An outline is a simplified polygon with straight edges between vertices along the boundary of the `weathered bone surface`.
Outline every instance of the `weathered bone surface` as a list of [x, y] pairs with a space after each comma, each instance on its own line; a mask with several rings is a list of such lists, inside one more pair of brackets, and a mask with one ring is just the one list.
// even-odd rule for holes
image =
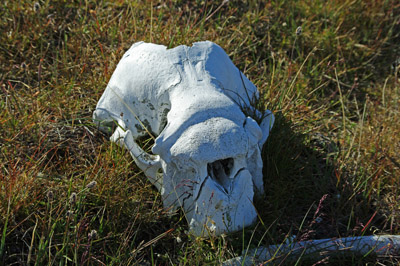
[[[251, 101], [258, 97], [257, 89], [234, 65], [222, 48], [210, 41], [194, 43], [192, 47], [184, 46], [168, 49], [164, 46], [143, 42], [135, 43], [124, 55], [113, 74], [105, 91], [98, 103], [93, 116], [94, 120], [102, 130], [110, 132], [114, 129], [111, 140], [127, 148], [135, 161], [149, 179], [161, 192], [164, 207], [173, 210], [182, 206], [185, 213], [192, 233], [199, 236], [235, 231], [252, 224], [256, 219], [256, 211], [252, 202], [254, 194], [263, 194], [261, 149], [268, 136], [274, 121], [273, 114], [267, 110], [263, 115], [251, 106]], [[136, 142], [137, 139], [148, 134], [156, 138], [151, 154], [144, 152]], [[261, 123], [246, 115], [250, 113], [254, 115]]]
[[364, 257], [368, 255], [383, 256], [388, 258], [400, 254], [400, 236], [396, 235], [377, 235], [375, 236], [369, 236], [351, 237], [328, 239], [323, 239], [294, 242], [283, 243], [275, 245], [265, 246], [267, 247], [262, 246], [255, 249], [245, 251], [243, 256], [237, 257], [224, 262], [222, 266], [240, 266], [265, 265], [274, 259], [279, 259], [286, 260], [290, 257], [296, 257], [308, 255], [314, 259], [318, 259], [322, 260], [328, 256], [330, 257], [342, 255], [342, 257], [349, 256], [357, 256]]

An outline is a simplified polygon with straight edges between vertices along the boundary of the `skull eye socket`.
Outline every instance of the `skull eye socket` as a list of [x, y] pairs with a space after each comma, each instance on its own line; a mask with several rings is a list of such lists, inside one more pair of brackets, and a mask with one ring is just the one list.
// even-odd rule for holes
[[207, 164], [207, 168], [208, 174], [216, 183], [222, 186], [226, 191], [229, 190], [231, 182], [230, 177], [232, 170], [234, 166], [234, 159], [232, 158], [225, 158], [227, 159], [218, 160], [214, 162], [210, 163]]

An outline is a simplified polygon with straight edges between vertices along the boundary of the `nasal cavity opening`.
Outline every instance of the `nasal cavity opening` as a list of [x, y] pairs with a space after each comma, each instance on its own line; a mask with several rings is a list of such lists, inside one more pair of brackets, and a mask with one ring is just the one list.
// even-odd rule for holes
[[234, 164], [234, 159], [232, 158], [225, 158], [227, 159], [218, 160], [214, 162], [210, 163], [207, 164], [208, 175], [218, 184], [222, 186], [225, 190], [226, 192], [230, 189], [231, 181], [230, 177]]

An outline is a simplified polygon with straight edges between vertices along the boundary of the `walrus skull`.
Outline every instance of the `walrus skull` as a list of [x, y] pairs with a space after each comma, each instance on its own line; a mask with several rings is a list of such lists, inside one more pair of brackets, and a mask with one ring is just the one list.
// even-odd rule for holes
[[[197, 236], [218, 235], [222, 233], [236, 231], [253, 223], [257, 219], [256, 211], [252, 202], [255, 194], [263, 194], [261, 149], [268, 136], [274, 120], [272, 113], [267, 110], [262, 114], [250, 105], [258, 96], [257, 89], [234, 65], [222, 48], [210, 41], [194, 43], [192, 47], [182, 46], [167, 50], [165, 46], [141, 42], [135, 43], [123, 56], [111, 78], [104, 93], [98, 103], [93, 118], [101, 130], [112, 132], [111, 140], [127, 148], [138, 166], [161, 193], [164, 207], [174, 211], [181, 206], [188, 220], [190, 231]], [[147, 153], [137, 144], [137, 140], [145, 136], [151, 136], [156, 139], [151, 154]], [[254, 119], [261, 121], [259, 125]]]

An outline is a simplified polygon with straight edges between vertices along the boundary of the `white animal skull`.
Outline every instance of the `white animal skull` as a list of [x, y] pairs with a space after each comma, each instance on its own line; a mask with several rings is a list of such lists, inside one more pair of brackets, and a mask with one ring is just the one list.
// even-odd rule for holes
[[[170, 50], [164, 46], [141, 42], [134, 44], [124, 55], [113, 74], [105, 91], [98, 103], [93, 116], [94, 120], [102, 130], [110, 131], [114, 123], [119, 123], [110, 139], [127, 148], [137, 164], [161, 193], [164, 207], [174, 210], [182, 206], [187, 218], [191, 232], [198, 236], [236, 231], [253, 223], [257, 216], [252, 202], [254, 193], [263, 194], [263, 187], [261, 149], [268, 136], [274, 120], [272, 113], [267, 110], [260, 125], [251, 118], [246, 116], [242, 110], [252, 111], [257, 117], [262, 115], [251, 106], [250, 101], [258, 97], [257, 89], [234, 65], [225, 52], [216, 44], [207, 41], [195, 43], [192, 47], [180, 46]], [[152, 155], [145, 152], [136, 144], [137, 139], [147, 135], [156, 136], [155, 143], [152, 149]]]

